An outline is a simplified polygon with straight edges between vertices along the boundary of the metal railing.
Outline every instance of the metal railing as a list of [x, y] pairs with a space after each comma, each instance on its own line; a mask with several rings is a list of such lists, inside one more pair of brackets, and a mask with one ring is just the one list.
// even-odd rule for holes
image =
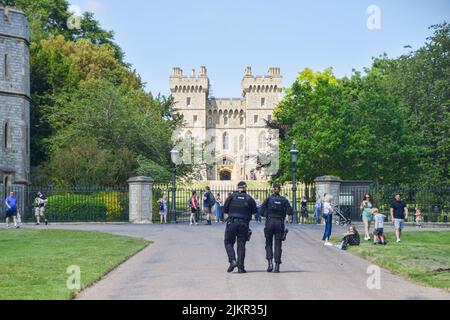
[[45, 214], [50, 222], [124, 222], [128, 221], [129, 211], [129, 202], [128, 187], [74, 187], [70, 188], [54, 187], [16, 186], [6, 188], [0, 185], [0, 192], [1, 206], [0, 219], [4, 220], [5, 214], [5, 206], [4, 201], [6, 196], [13, 191], [18, 203], [18, 210], [24, 222], [32, 222], [35, 218], [35, 201], [38, 192], [42, 192], [47, 198], [48, 202], [45, 208]]

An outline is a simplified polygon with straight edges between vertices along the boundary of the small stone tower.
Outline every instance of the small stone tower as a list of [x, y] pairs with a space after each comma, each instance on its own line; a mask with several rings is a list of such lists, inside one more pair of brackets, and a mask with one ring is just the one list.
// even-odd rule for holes
[[206, 125], [206, 108], [209, 91], [209, 79], [207, 75], [206, 67], [201, 67], [199, 76], [197, 76], [194, 69], [192, 71], [191, 76], [185, 76], [180, 68], [174, 68], [170, 80], [170, 89], [175, 102], [175, 109], [184, 116], [185, 125], [184, 128], [192, 132], [199, 130], [205, 131]]
[[11, 188], [19, 190], [30, 182], [30, 104], [31, 100], [30, 95], [29, 38], [29, 29], [27, 19], [23, 12], [7, 7], [0, 7], [0, 144], [0, 190], [2, 190], [2, 196]]

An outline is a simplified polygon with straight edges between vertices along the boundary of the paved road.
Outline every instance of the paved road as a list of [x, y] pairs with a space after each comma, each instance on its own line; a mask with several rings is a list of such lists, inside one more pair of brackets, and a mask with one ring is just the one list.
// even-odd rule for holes
[[450, 294], [439, 289], [427, 288], [414, 284], [385, 270], [381, 271], [381, 280], [382, 290], [368, 290], [367, 285], [369, 263], [362, 259], [334, 248], [324, 247], [320, 239], [324, 229], [320, 226], [298, 226], [290, 228], [289, 238], [284, 247], [284, 261], [281, 274], [269, 274], [265, 272], [266, 265], [262, 225], [253, 225], [254, 235], [247, 247], [246, 269], [250, 272], [246, 275], [225, 273], [228, 263], [223, 244], [224, 225], [204, 226], [171, 225], [161, 226], [111, 225], [82, 225], [78, 226], [53, 226], [49, 228], [87, 230], [93, 230], [148, 239], [154, 243], [108, 275], [100, 282], [80, 294], [77, 299], [149, 299], [236, 300], [295, 299], [293, 300], [325, 299], [450, 299]]

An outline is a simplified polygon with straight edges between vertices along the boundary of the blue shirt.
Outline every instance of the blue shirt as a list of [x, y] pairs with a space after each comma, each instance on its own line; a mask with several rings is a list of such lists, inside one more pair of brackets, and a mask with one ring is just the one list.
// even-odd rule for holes
[[11, 208], [12, 209], [9, 209], [7, 206], [7, 210], [14, 210], [13, 211], [17, 210], [17, 199], [13, 197], [9, 196], [11, 197], [7, 197], [5, 201]]

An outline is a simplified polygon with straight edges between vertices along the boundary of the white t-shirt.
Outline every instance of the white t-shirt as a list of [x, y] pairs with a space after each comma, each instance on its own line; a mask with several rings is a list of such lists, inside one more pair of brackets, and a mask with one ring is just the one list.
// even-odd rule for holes
[[375, 227], [376, 229], [380, 229], [384, 228], [384, 220], [386, 217], [386, 216], [379, 213], [374, 216], [375, 223]]
[[324, 214], [326, 215], [330, 214], [330, 210], [332, 207], [330, 203], [326, 202], [324, 202]]

